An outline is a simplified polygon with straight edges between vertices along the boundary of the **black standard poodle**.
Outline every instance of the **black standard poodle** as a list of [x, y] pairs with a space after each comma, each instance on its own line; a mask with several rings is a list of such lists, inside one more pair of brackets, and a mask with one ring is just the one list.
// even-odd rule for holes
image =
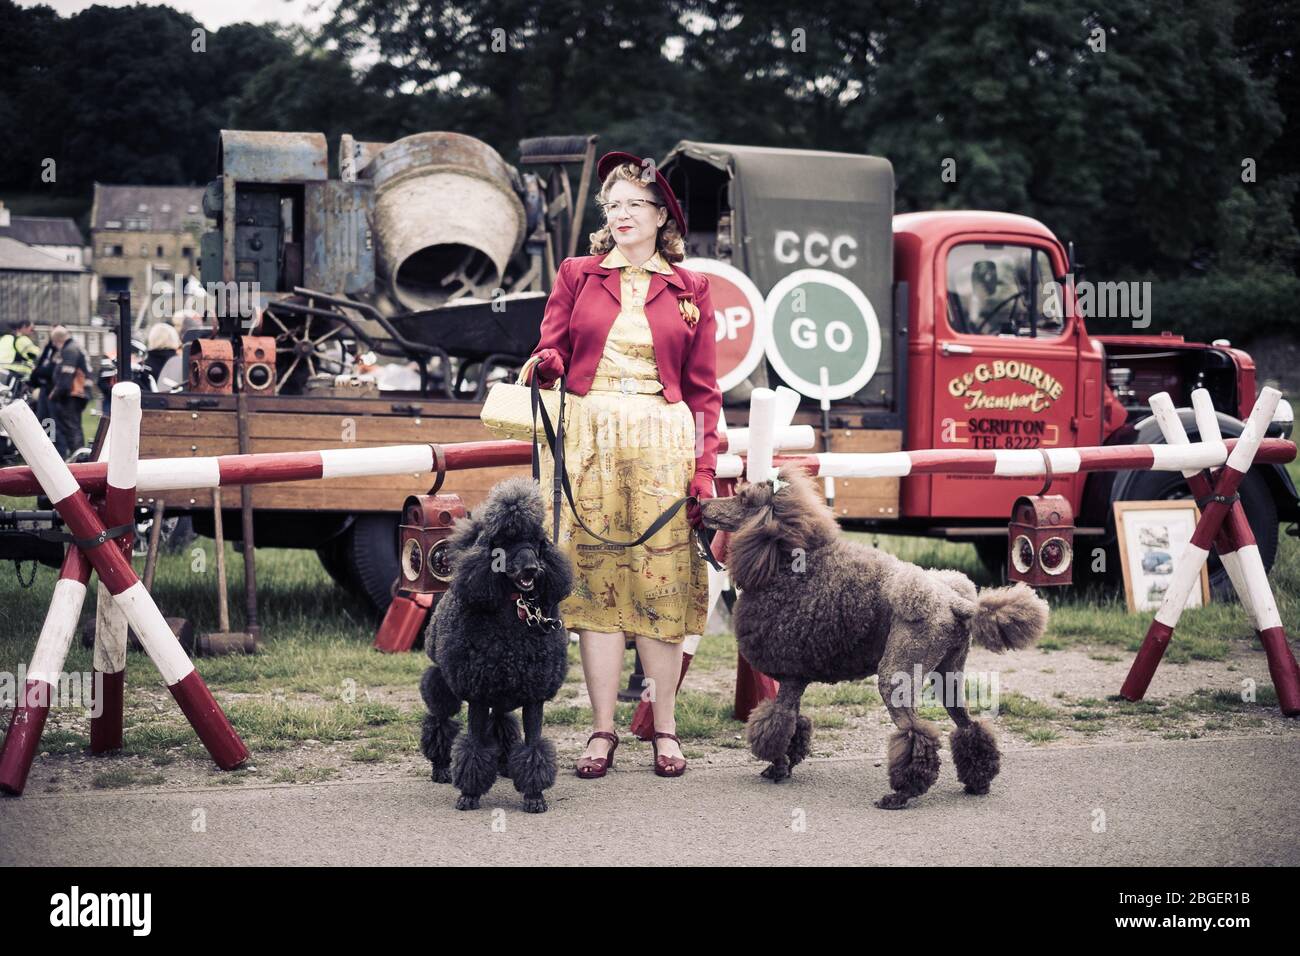
[[779, 482], [741, 483], [733, 497], [709, 499], [701, 503], [704, 526], [732, 533], [727, 570], [740, 591], [733, 618], [740, 651], [757, 670], [780, 681], [778, 696], [757, 706], [748, 719], [747, 738], [754, 755], [770, 763], [762, 775], [776, 782], [786, 778], [809, 751], [813, 724], [799, 713], [800, 700], [808, 683], [858, 680], [877, 674], [882, 699], [897, 729], [888, 746], [890, 791], [875, 804], [882, 809], [898, 809], [932, 787], [939, 773], [939, 728], [916, 713], [922, 675], [942, 678], [942, 703], [956, 725], [950, 740], [957, 775], [969, 794], [985, 794], [1001, 763], [995, 738], [984, 722], [972, 720], [966, 708], [963, 667], [972, 640], [995, 652], [1029, 647], [1042, 637], [1048, 621], [1048, 605], [1025, 584], [979, 591], [966, 576], [955, 570], [926, 570], [862, 543], [842, 537], [834, 514], [805, 470], [789, 463], [778, 472]]
[[[540, 814], [548, 808], [542, 792], [554, 785], [557, 768], [554, 744], [542, 737], [543, 703], [557, 693], [567, 673], [568, 632], [558, 617], [558, 604], [572, 591], [573, 573], [568, 556], [551, 542], [544, 528], [544, 505], [536, 482], [522, 477], [498, 482], [480, 508], [456, 523], [447, 541], [453, 575], [447, 592], [441, 596], [425, 633], [425, 651], [434, 663], [423, 675], [420, 691], [428, 709], [423, 722], [421, 749], [431, 762], [433, 782], [450, 782], [461, 791], [456, 809], [475, 809], [498, 775], [509, 776], [524, 799], [524, 810]], [[468, 730], [463, 734], [457, 717], [463, 700], [468, 703]], [[523, 707], [523, 733], [511, 711]]]

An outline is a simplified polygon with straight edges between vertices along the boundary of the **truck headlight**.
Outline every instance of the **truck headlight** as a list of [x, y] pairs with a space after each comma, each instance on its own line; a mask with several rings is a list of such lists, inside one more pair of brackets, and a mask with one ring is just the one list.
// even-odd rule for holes
[[1280, 398], [1268, 430], [1268, 434], [1277, 434], [1284, 438], [1290, 438], [1294, 428], [1294, 415], [1292, 407], [1287, 399]]

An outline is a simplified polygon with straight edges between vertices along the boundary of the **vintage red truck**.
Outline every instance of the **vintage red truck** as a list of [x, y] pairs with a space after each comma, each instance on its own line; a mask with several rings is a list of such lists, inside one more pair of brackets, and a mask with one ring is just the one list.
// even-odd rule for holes
[[[752, 388], [797, 383], [805, 395], [794, 421], [815, 426], [820, 451], [891, 451], [934, 448], [1050, 448], [1162, 441], [1145, 404], [1154, 392], [1169, 391], [1194, 436], [1189, 394], [1197, 386], [1211, 391], [1225, 436], [1237, 435], [1258, 390], [1251, 356], [1225, 342], [1190, 343], [1139, 287], [1088, 287], [1072, 278], [1071, 252], [1043, 223], [1000, 212], [938, 211], [895, 215], [893, 171], [886, 159], [857, 154], [681, 142], [661, 162], [691, 224], [686, 265], [712, 271], [727, 426], [744, 426]], [[390, 144], [343, 140], [338, 179], [326, 175], [324, 138], [314, 134], [224, 132], [209, 211], [220, 225], [204, 242], [204, 278], [258, 279], [266, 308], [258, 334], [276, 339], [274, 376], [242, 381], [236, 373], [204, 377], [218, 357], [191, 346], [191, 390], [145, 396], [143, 456], [230, 455], [240, 447], [231, 380], [247, 388], [246, 448], [256, 451], [489, 439], [477, 417], [488, 383], [513, 375], [536, 344], [542, 308], [560, 260], [586, 252], [584, 225], [593, 228], [595, 136], [524, 141], [516, 168], [479, 141], [454, 133], [421, 134]], [[397, 577], [396, 528], [404, 497], [427, 490], [427, 475], [406, 479], [344, 479], [261, 486], [253, 491], [257, 545], [314, 548], [334, 578], [382, 609]], [[843, 528], [972, 541], [984, 561], [1000, 574], [1012, 501], [1042, 488], [1042, 480], [984, 476], [915, 476], [899, 479], [836, 479], [833, 502]], [[1101, 547], [1108, 577], [1118, 576], [1111, 503], [1187, 495], [1184, 479], [1176, 473], [1133, 472], [1060, 476], [1051, 489], [1070, 498], [1077, 519], [1076, 572], [1090, 572]], [[1284, 469], [1268, 465], [1254, 467], [1240, 491], [1266, 566], [1275, 560], [1280, 523], [1300, 520], [1296, 489]], [[499, 468], [453, 473], [443, 487], [474, 508], [494, 482], [521, 470]], [[201, 534], [212, 526], [208, 491], [170, 493], [167, 513], [192, 517]], [[368, 351], [409, 366], [410, 383], [371, 381], [356, 361]], [[1084, 313], [1119, 306], [1139, 334], [1091, 335]], [[817, 306], [801, 316], [788, 308], [805, 292]], [[1289, 413], [1282, 412], [1270, 433], [1290, 435]], [[578, 188], [571, 189], [567, 166], [580, 163]], [[237, 538], [240, 523], [232, 512], [224, 525]]]

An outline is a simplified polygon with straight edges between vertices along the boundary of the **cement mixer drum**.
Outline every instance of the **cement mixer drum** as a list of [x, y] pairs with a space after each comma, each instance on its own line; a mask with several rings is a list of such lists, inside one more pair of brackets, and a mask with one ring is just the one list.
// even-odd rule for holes
[[374, 227], [378, 269], [392, 297], [411, 311], [431, 310], [463, 296], [487, 298], [500, 286], [510, 259], [523, 241], [527, 215], [516, 191], [511, 169], [494, 149], [476, 138], [452, 132], [427, 132], [405, 137], [386, 146], [363, 171], [374, 183]]

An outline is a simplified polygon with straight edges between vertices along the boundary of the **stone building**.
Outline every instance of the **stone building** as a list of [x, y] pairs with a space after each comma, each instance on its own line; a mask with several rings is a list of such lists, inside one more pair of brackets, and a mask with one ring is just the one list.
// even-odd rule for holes
[[84, 267], [88, 260], [85, 241], [78, 226], [72, 218], [11, 215], [11, 211], [0, 200], [0, 237], [14, 239], [40, 251], [80, 267]]
[[203, 186], [126, 186], [95, 183], [91, 219], [91, 242], [94, 271], [97, 277], [96, 314], [116, 315], [112, 295], [130, 290], [137, 315], [152, 291], [163, 284], [181, 290], [190, 276], [199, 282], [200, 236], [209, 227], [202, 211]]

